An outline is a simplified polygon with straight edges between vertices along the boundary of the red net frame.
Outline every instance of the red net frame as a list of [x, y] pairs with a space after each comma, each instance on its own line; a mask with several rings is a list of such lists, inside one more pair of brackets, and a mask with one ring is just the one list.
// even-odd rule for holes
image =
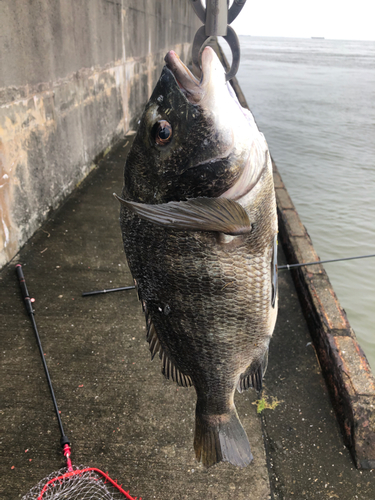
[[128, 500], [137, 500], [137, 498], [131, 496], [129, 491], [125, 491], [117, 481], [112, 479], [108, 474], [97, 468], [93, 467], [86, 467], [82, 465], [78, 467], [64, 468], [51, 474], [42, 480], [25, 495], [22, 498], [22, 500], [123, 500], [124, 498]]
[[[63, 481], [70, 477], [80, 475], [86, 472], [90, 471], [95, 472], [100, 475], [105, 479], [104, 484], [107, 482], [111, 484], [114, 487], [121, 493], [129, 500], [137, 500], [137, 498], [130, 496], [129, 491], [127, 492], [115, 481], [111, 478], [105, 473], [99, 469], [90, 467], [86, 467], [88, 468], [74, 470], [61, 475], [48, 481], [45, 485], [40, 494], [37, 500], [43, 500], [43, 496], [52, 485], [57, 481]], [[138, 500], [142, 500], [141, 498]]]

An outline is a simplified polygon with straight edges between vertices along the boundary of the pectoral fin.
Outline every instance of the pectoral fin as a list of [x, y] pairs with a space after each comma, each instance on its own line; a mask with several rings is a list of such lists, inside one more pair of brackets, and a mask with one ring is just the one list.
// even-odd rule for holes
[[180, 230], [203, 231], [215, 231], [234, 236], [247, 233], [251, 231], [251, 224], [245, 210], [240, 204], [233, 200], [225, 198], [207, 198], [203, 197], [177, 202], [171, 202], [153, 205], [138, 203], [122, 199], [114, 194], [117, 199], [130, 210], [134, 212], [141, 218], [162, 226]]

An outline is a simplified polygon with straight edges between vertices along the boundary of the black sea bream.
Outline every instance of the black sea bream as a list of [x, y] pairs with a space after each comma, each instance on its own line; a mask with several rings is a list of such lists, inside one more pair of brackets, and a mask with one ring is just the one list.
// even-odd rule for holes
[[144, 112], [125, 166], [125, 182], [121, 202], [121, 224], [125, 252], [147, 320], [147, 338], [153, 358], [158, 353], [162, 362], [162, 373], [183, 386], [194, 386], [197, 394], [196, 421], [194, 444], [197, 459], [207, 466], [224, 460], [238, 466], [247, 466], [252, 459], [249, 442], [234, 405], [234, 393], [253, 386], [259, 391], [267, 364], [268, 347], [277, 316], [276, 249], [277, 219], [271, 161], [266, 141], [258, 129], [250, 112], [241, 107], [230, 85], [226, 83], [224, 70], [216, 54], [209, 46], [202, 53], [202, 78], [200, 83], [172, 50], [167, 54], [165, 67]]

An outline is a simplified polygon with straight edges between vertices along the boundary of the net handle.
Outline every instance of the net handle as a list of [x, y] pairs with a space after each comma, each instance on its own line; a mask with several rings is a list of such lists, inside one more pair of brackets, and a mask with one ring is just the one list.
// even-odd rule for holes
[[[111, 484], [129, 500], [137, 500], [137, 498], [130, 496], [129, 492], [127, 492], [115, 481], [111, 478], [105, 473], [99, 469], [95, 468], [84, 468], [86, 469], [81, 469], [73, 471], [68, 472], [57, 477], [52, 479], [46, 483], [41, 492], [37, 500], [43, 500], [43, 494], [47, 491], [48, 487], [54, 483], [54, 482], [63, 480], [73, 476], [79, 475], [91, 471], [95, 472], [99, 474], [105, 478], [105, 482], [109, 482]], [[139, 500], [143, 500], [140, 497]]]
[[35, 335], [44, 370], [52, 399], [61, 435], [60, 443], [65, 457], [66, 458], [68, 470], [72, 471], [72, 465], [70, 457], [71, 454], [71, 450], [69, 438], [65, 434], [58, 406], [49, 372], [39, 334], [34, 316], [33, 299], [30, 298], [21, 264], [16, 264], [15, 269], [19, 282], [26, 309], [31, 321]]

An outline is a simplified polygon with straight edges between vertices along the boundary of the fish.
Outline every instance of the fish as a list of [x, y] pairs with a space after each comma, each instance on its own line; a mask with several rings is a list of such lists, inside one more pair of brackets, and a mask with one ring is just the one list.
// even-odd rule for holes
[[165, 66], [142, 115], [137, 132], [125, 163], [123, 192], [120, 198], [120, 221], [125, 253], [146, 319], [147, 337], [152, 358], [159, 356], [164, 376], [185, 387], [194, 386], [197, 395], [194, 442], [195, 457], [207, 467], [222, 461], [241, 467], [247, 466], [253, 459], [248, 437], [240, 421], [234, 402], [235, 390], [241, 392], [251, 387], [261, 392], [263, 377], [267, 367], [269, 345], [277, 317], [277, 217], [271, 158], [264, 135], [260, 132], [250, 111], [241, 106], [230, 84], [226, 82], [224, 69], [214, 50], [207, 46], [202, 53], [202, 78], [198, 80], [173, 50], [165, 56]]

